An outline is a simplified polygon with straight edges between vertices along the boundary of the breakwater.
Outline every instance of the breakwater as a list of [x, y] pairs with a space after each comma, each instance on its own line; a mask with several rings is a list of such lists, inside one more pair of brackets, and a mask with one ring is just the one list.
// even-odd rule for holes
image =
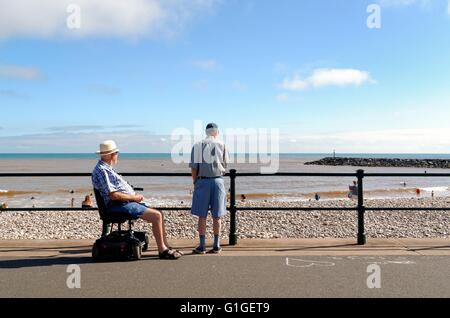
[[347, 166], [370, 167], [395, 167], [428, 168], [433, 168], [450, 169], [450, 160], [442, 159], [407, 159], [385, 158], [357, 158], [335, 157], [327, 157], [316, 161], [306, 162], [305, 165], [337, 166]]

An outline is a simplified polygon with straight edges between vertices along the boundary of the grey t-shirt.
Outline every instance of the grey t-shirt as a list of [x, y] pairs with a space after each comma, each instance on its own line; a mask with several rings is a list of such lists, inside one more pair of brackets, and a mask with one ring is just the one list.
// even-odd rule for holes
[[193, 147], [191, 153], [191, 160], [189, 166], [190, 168], [197, 169], [199, 177], [216, 177], [224, 175], [226, 172], [227, 165], [229, 161], [229, 155], [225, 144], [221, 141], [212, 137], [208, 137], [201, 142], [196, 143]]

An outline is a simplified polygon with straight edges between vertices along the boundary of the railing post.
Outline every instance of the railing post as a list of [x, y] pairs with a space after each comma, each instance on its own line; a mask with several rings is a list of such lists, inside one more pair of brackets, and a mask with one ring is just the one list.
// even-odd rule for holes
[[365, 218], [364, 214], [365, 216], [364, 196], [363, 191], [364, 191], [363, 186], [364, 170], [357, 170], [358, 188], [358, 225], [357, 244], [360, 245], [365, 245], [366, 243], [365, 223], [364, 225]]
[[236, 205], [236, 189], [235, 185], [236, 175], [236, 170], [231, 168], [230, 173], [230, 226], [229, 241], [229, 245], [233, 246], [237, 244], [236, 223], [236, 214], [237, 210]]

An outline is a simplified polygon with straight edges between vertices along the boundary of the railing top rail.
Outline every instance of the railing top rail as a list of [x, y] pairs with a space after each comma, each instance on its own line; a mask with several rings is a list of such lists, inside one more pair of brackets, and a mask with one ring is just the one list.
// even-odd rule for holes
[[[81, 212], [98, 211], [98, 208], [69, 208], [59, 207], [37, 208], [28, 208], [24, 207], [26, 208], [16, 208], [0, 209], [0, 213], [3, 212], [25, 212], [29, 211], [36, 212]], [[162, 211], [189, 211], [192, 209], [189, 207], [155, 207], [155, 209]]]
[[[90, 177], [92, 173], [0, 173], [0, 177]], [[156, 177], [160, 176], [171, 177], [189, 177], [192, 175], [189, 173], [119, 173], [123, 176], [132, 177]]]
[[236, 173], [237, 178], [238, 177], [254, 177], [265, 176], [269, 177], [284, 176], [297, 176], [314, 177], [318, 176], [325, 177], [356, 177], [357, 173], [319, 173], [297, 172], [282, 172], [270, 174], [256, 173], [247, 173], [243, 172], [245, 173]]
[[[357, 177], [359, 173], [320, 173], [298, 172], [280, 172], [271, 174], [244, 172], [235, 174], [236, 177], [259, 177], [263, 176], [268, 177], [286, 176], [321, 177]], [[92, 173], [80, 173], [63, 172], [59, 173], [0, 173], [0, 177], [90, 177]], [[363, 177], [450, 177], [450, 173], [364, 173]], [[127, 177], [191, 177], [191, 173], [142, 173], [144, 172], [129, 173], [125, 172], [120, 174]], [[229, 177], [231, 173], [228, 173], [223, 176]]]
[[450, 173], [364, 173], [364, 177], [450, 177]]
[[[359, 207], [282, 207], [273, 206], [269, 207], [236, 207], [236, 211], [356, 211]], [[52, 211], [59, 212], [70, 212], [93, 211], [98, 211], [98, 208], [71, 208], [57, 207], [39, 208], [26, 207], [22, 208], [16, 208], [0, 209], [0, 212], [23, 212], [21, 211], [46, 212]], [[384, 211], [450, 211], [450, 207], [445, 208], [439, 207], [365, 207], [365, 211], [371, 211], [375, 212]], [[155, 207], [155, 209], [162, 211], [190, 211], [191, 207]]]

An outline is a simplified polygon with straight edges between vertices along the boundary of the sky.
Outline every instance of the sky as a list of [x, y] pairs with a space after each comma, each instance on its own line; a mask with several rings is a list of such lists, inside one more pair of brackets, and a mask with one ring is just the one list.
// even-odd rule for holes
[[114, 138], [125, 152], [170, 152], [173, 146], [171, 135], [174, 130], [182, 128], [193, 131], [196, 121], [217, 123], [223, 133], [228, 129], [279, 129], [281, 152], [404, 153], [450, 153], [450, 2], [446, 0], [172, 0], [0, 0], [0, 153], [29, 152], [94, 152], [102, 140]]

